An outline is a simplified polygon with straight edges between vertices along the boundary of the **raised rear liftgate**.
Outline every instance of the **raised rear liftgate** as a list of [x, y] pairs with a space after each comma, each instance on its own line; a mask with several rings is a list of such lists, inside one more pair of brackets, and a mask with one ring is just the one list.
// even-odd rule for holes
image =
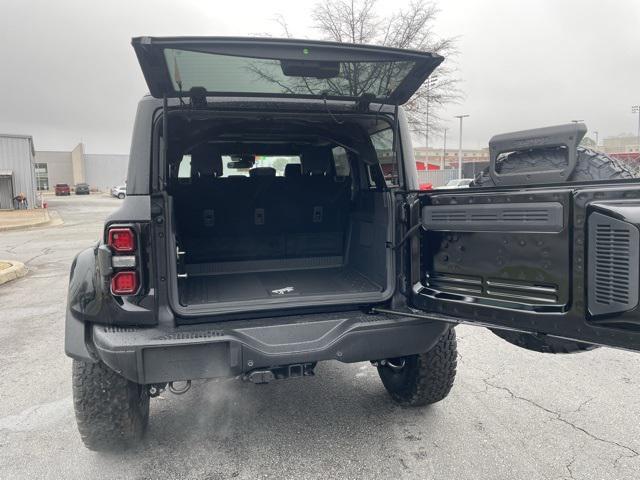
[[[131, 40], [151, 95], [163, 99], [163, 118], [168, 119], [168, 99], [179, 98], [180, 106], [186, 109], [207, 108], [207, 97], [230, 97], [296, 99], [334, 100], [353, 104], [355, 111], [368, 111], [370, 103], [395, 105], [394, 131], [397, 131], [397, 108], [409, 99], [443, 60], [442, 56], [422, 51], [375, 46], [306, 40], [263, 38], [219, 37], [139, 37]], [[167, 122], [163, 123], [163, 138], [168, 138]]]
[[[582, 125], [566, 125], [501, 136], [491, 143], [491, 175], [505, 187], [408, 194], [415, 199], [411, 208], [411, 225], [421, 224], [420, 233], [409, 241], [411, 261], [407, 292], [412, 315], [452, 323], [466, 323], [500, 329], [521, 331], [640, 351], [639, 268], [640, 184], [637, 180], [570, 184], [565, 182], [575, 164], [575, 148], [587, 129]], [[502, 175], [496, 171], [496, 158], [499, 153], [529, 148], [551, 147], [565, 147], [569, 153], [568, 166], [563, 169], [525, 174]], [[519, 188], [515, 186], [530, 178], [550, 185]], [[408, 314], [378, 307], [378, 312]]]

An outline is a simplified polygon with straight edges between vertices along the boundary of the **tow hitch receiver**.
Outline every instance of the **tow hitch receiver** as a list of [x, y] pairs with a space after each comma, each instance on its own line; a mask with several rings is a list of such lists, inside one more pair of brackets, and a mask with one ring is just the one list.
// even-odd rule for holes
[[243, 380], [256, 384], [265, 384], [275, 380], [308, 376], [314, 376], [315, 363], [307, 363], [303, 364], [295, 364], [270, 368], [268, 369], [259, 369], [249, 372], [243, 376]]

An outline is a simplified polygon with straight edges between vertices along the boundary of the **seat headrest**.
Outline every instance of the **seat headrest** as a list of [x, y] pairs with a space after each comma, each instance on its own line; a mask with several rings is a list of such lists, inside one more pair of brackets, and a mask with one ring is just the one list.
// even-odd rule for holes
[[302, 174], [302, 166], [299, 164], [286, 164], [284, 172], [284, 176], [287, 178], [296, 178], [301, 176]]
[[250, 177], [274, 177], [276, 176], [276, 172], [275, 168], [271, 167], [256, 167], [249, 170], [249, 173]]
[[223, 168], [222, 156], [219, 150], [214, 146], [205, 144], [195, 147], [191, 152], [191, 165], [192, 177], [218, 177], [222, 176]]
[[304, 152], [302, 156], [302, 171], [303, 175], [326, 175], [330, 169], [331, 150], [327, 148], [310, 148]]

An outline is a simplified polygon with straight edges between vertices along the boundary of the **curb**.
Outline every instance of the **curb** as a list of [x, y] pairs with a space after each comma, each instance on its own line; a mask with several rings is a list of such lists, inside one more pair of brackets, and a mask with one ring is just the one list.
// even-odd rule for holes
[[57, 211], [53, 210], [48, 210], [48, 212], [50, 220], [45, 224], [41, 225], [42, 226], [54, 226], [63, 225], [64, 221], [60, 216]]
[[21, 262], [15, 261], [1, 260], [12, 265], [8, 268], [0, 270], [0, 285], [1, 285], [15, 279], [25, 276], [27, 272], [27, 267]]
[[44, 209], [44, 218], [41, 220], [36, 222], [23, 224], [19, 225], [3, 226], [0, 225], [0, 232], [17, 230], [28, 229], [35, 227], [40, 227], [52, 225], [58, 225], [63, 223], [60, 218], [57, 212], [51, 211], [46, 210], [48, 209]]

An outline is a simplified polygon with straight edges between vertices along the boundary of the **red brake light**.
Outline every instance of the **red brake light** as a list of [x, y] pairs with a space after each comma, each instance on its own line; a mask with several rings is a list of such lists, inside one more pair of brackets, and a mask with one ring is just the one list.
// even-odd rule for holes
[[136, 232], [131, 226], [114, 226], [107, 231], [107, 242], [114, 254], [112, 258], [112, 266], [115, 270], [110, 283], [112, 294], [118, 296], [135, 295], [140, 289], [140, 279], [139, 272], [134, 269], [137, 264], [135, 252], [137, 247], [136, 242]]
[[128, 228], [111, 228], [108, 233], [108, 244], [116, 253], [129, 253], [135, 251], [135, 235], [132, 229]]
[[139, 284], [137, 274], [135, 271], [120, 271], [113, 276], [111, 280], [111, 290], [114, 295], [131, 295], [137, 292]]

